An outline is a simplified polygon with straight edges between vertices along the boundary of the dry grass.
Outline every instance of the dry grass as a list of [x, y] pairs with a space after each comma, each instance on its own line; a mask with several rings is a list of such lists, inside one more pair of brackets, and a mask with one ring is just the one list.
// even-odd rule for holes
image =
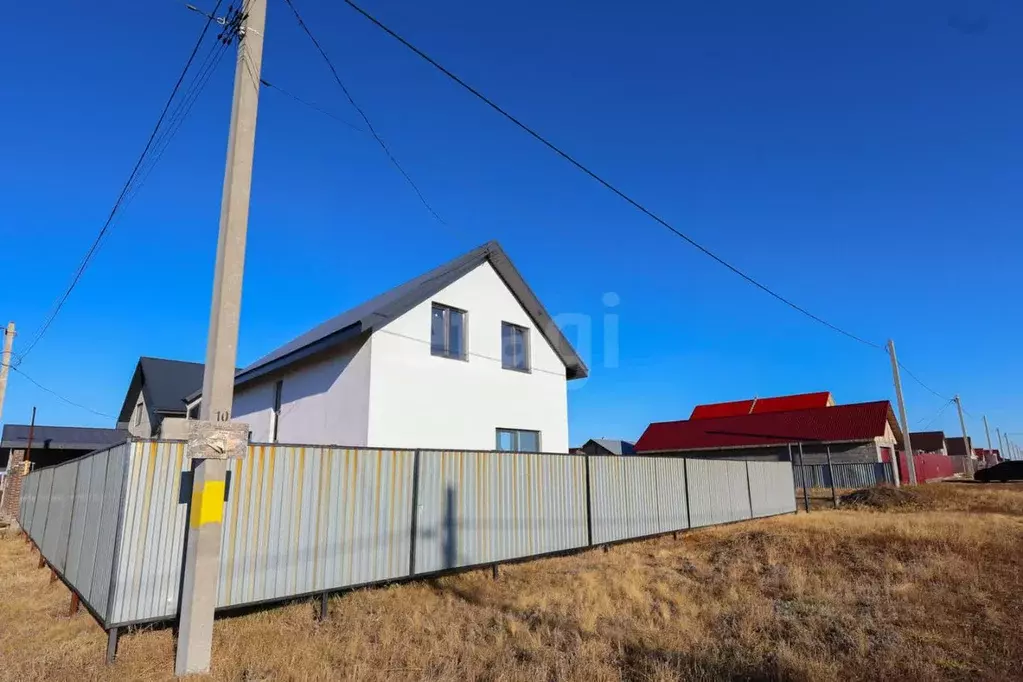
[[[668, 680], [1019, 679], [1023, 664], [1023, 643], [1015, 633], [1023, 619], [1023, 596], [1017, 588], [1023, 561], [1023, 487], [940, 484], [920, 488], [913, 506], [893, 512], [846, 510], [776, 518], [618, 546], [606, 554], [599, 551], [505, 567], [496, 583], [482, 570], [432, 581], [359, 591], [331, 599], [331, 619], [317, 624], [311, 602], [218, 620], [213, 644], [216, 679]], [[22, 540], [0, 540], [0, 678], [14, 680], [167, 679], [172, 673], [173, 643], [170, 630], [149, 630], [124, 636], [116, 666], [102, 665], [105, 637], [86, 612], [67, 619], [68, 591], [59, 583], [51, 585]]]

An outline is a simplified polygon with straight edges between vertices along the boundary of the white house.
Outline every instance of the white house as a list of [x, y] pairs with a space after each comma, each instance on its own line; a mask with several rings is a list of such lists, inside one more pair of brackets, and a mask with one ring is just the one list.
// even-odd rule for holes
[[[321, 324], [240, 371], [236, 377], [232, 420], [249, 423], [252, 442], [270, 442], [404, 448], [568, 452], [567, 380], [586, 377], [587, 368], [497, 243], [491, 242]], [[189, 416], [197, 414], [198, 393], [189, 397]]]

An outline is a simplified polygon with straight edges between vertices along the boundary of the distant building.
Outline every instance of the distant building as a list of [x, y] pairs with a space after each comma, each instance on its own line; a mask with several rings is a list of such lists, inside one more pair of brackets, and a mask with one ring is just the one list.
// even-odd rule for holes
[[167, 418], [184, 418], [186, 414], [186, 397], [202, 388], [204, 364], [141, 356], [137, 363], [118, 417], [117, 428], [125, 430], [137, 438], [160, 438], [163, 420]]
[[793, 460], [797, 460], [798, 444], [802, 443], [805, 463], [824, 463], [828, 448], [834, 463], [856, 463], [889, 461], [893, 453], [901, 444], [902, 434], [889, 401], [882, 401], [843, 405], [827, 405], [823, 406], [783, 411], [755, 412], [730, 416], [708, 417], [651, 424], [636, 443], [636, 452], [641, 455], [658, 454], [751, 459], [787, 460], [791, 451]]
[[[32, 430], [31, 450], [27, 455], [33, 469], [51, 466], [79, 457], [95, 450], [104, 449], [127, 439], [128, 435], [127, 430], [117, 429], [37, 425]], [[13, 450], [28, 451], [30, 425], [18, 424], [5, 424], [0, 439], [0, 469], [6, 469], [10, 455]]]
[[749, 399], [720, 403], [697, 405], [690, 416], [690, 420], [758, 414], [833, 406], [835, 402], [830, 392], [817, 392], [811, 393]]
[[629, 441], [614, 439], [591, 439], [575, 451], [586, 454], [595, 455], [631, 455], [635, 454], [635, 445]]
[[966, 457], [968, 454], [973, 452], [972, 438], [968, 438], [969, 444], [964, 444], [964, 437], [953, 437], [946, 439], [947, 453], [950, 456]]
[[910, 439], [912, 447], [915, 453], [936, 454], [949, 455], [945, 435], [943, 431], [925, 431], [923, 432], [910, 432]]

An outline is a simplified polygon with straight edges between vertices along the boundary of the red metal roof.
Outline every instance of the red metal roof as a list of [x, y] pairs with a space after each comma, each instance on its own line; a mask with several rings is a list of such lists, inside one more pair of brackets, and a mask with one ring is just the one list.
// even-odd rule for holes
[[873, 402], [794, 410], [655, 423], [649, 426], [636, 444], [637, 452], [677, 451], [772, 445], [789, 443], [819, 441], [827, 442], [869, 440], [885, 434], [885, 426], [890, 423], [897, 438], [902, 438], [889, 401]]
[[821, 407], [826, 407], [832, 403], [830, 391], [801, 394], [751, 399], [720, 403], [700, 405], [696, 406], [691, 415], [691, 420], [797, 410]]

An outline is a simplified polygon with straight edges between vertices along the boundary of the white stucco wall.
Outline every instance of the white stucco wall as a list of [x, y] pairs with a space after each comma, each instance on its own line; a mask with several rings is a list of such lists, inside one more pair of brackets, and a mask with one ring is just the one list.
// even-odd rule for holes
[[269, 442], [272, 435], [272, 414], [275, 382], [283, 380], [281, 411], [277, 442], [361, 446], [367, 445], [369, 380], [370, 376], [370, 340], [337, 349], [325, 358], [268, 377], [235, 392], [232, 420], [247, 422], [254, 442]]
[[[489, 263], [485, 263], [374, 333], [372, 341], [368, 444], [377, 447], [405, 447], [495, 450], [497, 427], [541, 431], [541, 449], [550, 452], [568, 452], [567, 385], [565, 366]], [[432, 356], [430, 348], [431, 309], [433, 301], [467, 311], [466, 336], [467, 361]], [[501, 324], [502, 320], [529, 328], [530, 374], [501, 368]]]

